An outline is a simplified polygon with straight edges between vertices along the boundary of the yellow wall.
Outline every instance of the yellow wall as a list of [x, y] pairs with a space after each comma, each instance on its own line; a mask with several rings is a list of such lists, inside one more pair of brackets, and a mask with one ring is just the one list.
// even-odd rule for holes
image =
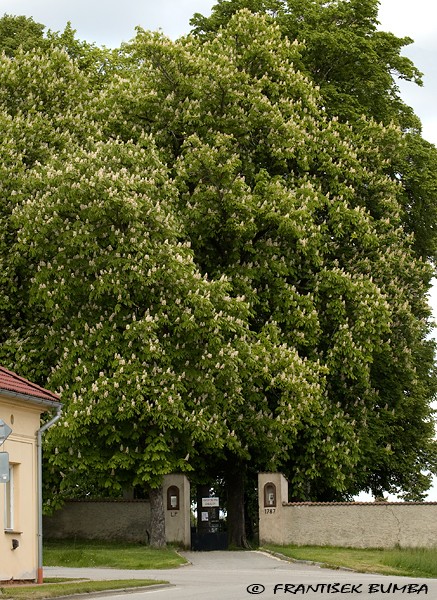
[[[14, 465], [14, 524], [13, 531], [5, 531], [5, 484], [0, 482], [0, 581], [14, 579], [28, 579], [35, 580], [37, 576], [37, 525], [38, 521], [37, 508], [37, 474], [36, 433], [40, 426], [40, 419], [41, 407], [22, 401], [10, 399], [5, 396], [0, 395], [0, 418], [11, 427], [12, 433], [1, 447], [0, 451], [9, 452], [9, 463]], [[12, 551], [12, 539], [18, 540], [20, 546]]]

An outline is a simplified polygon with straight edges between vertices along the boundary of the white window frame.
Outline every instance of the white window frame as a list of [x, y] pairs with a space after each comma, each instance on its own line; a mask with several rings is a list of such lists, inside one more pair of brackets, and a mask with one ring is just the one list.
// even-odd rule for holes
[[14, 512], [15, 504], [15, 497], [14, 480], [15, 472], [14, 465], [9, 465], [9, 482], [4, 484], [4, 527], [5, 531], [13, 531], [15, 523], [15, 510]]

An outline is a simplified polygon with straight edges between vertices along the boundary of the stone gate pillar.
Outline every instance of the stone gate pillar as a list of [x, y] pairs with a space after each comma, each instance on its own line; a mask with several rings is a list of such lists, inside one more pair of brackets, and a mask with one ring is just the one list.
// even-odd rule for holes
[[175, 542], [180, 544], [186, 548], [190, 548], [191, 542], [191, 530], [190, 513], [191, 509], [190, 496], [190, 483], [187, 477], [182, 474], [170, 474], [164, 476], [163, 486], [166, 538], [166, 542]]
[[258, 480], [259, 520], [259, 540], [260, 544], [265, 543], [279, 544], [280, 545], [284, 543], [283, 513], [283, 504], [288, 503], [288, 482], [284, 476], [280, 473], [258, 473]]

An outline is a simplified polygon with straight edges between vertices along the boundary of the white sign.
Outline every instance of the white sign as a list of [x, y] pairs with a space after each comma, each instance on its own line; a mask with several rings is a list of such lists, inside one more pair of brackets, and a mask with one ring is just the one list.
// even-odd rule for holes
[[0, 483], [8, 483], [9, 481], [9, 454], [6, 452], [0, 452]]
[[209, 517], [208, 512], [202, 512], [201, 519], [204, 522], [209, 520]]
[[217, 497], [211, 497], [207, 498], [202, 498], [202, 507], [219, 507], [219, 498]]
[[12, 432], [12, 430], [1, 418], [0, 421], [0, 447], [3, 443], [8, 437]]

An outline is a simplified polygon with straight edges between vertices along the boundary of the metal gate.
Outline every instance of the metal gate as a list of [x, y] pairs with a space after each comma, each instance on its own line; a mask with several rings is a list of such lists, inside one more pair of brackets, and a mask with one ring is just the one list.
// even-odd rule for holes
[[220, 505], [219, 498], [203, 495], [202, 491], [205, 493], [205, 488], [198, 494], [197, 505], [197, 527], [191, 528], [191, 549], [195, 551], [203, 551], [224, 550], [228, 550], [228, 542], [227, 533], [224, 527], [224, 522], [220, 518]]

